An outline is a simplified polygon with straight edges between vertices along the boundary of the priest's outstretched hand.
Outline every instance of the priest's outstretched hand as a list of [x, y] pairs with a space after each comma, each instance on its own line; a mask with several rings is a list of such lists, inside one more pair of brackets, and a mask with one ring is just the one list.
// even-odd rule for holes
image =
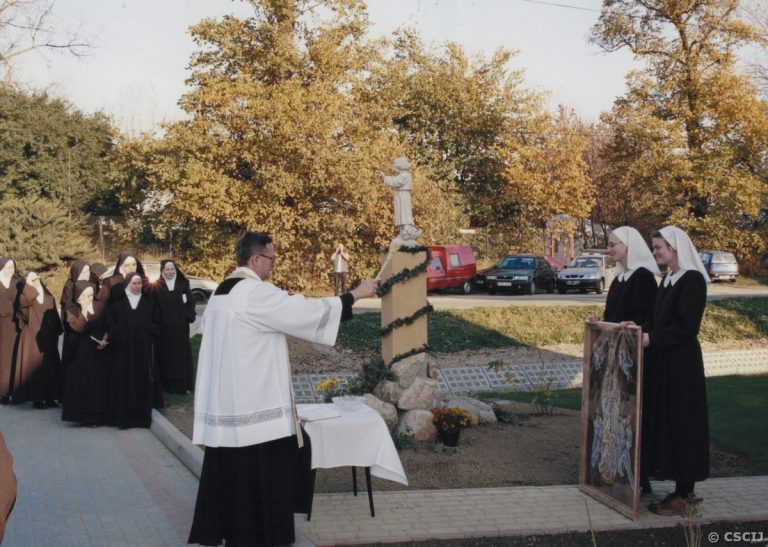
[[363, 281], [354, 289], [350, 291], [356, 301], [362, 298], [370, 297], [375, 295], [379, 284], [378, 280], [374, 279], [368, 279]]

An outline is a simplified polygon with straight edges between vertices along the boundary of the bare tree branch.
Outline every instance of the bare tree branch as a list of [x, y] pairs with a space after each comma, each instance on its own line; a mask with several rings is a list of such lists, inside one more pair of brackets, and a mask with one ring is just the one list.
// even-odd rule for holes
[[79, 57], [85, 54], [92, 45], [80, 36], [79, 29], [75, 30], [59, 28], [53, 24], [55, 0], [0, 0], [0, 77], [9, 79], [16, 58], [34, 51], [64, 51]]

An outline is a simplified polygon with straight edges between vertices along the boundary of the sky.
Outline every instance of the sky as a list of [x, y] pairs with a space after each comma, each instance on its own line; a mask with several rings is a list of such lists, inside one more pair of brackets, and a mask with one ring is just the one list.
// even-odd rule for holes
[[[132, 134], [151, 130], [161, 122], [178, 120], [185, 115], [176, 104], [184, 92], [188, 61], [195, 47], [186, 29], [203, 18], [216, 17], [229, 13], [244, 17], [253, 13], [249, 3], [237, 0], [55, 0], [52, 23], [58, 27], [76, 30], [93, 45], [84, 58], [54, 53], [24, 55], [16, 66], [15, 79], [31, 89], [44, 89], [67, 100], [84, 113], [102, 111], [111, 117], [122, 131]], [[548, 107], [554, 109], [560, 104], [572, 107], [585, 121], [596, 121], [601, 111], [609, 110], [615, 98], [624, 93], [626, 73], [636, 65], [627, 51], [606, 54], [588, 42], [589, 32], [598, 17], [601, 0], [367, 0], [372, 37], [387, 36], [399, 27], [415, 28], [425, 42], [436, 47], [447, 41], [458, 42], [470, 54], [489, 56], [499, 47], [518, 50], [511, 67], [525, 69], [525, 87], [548, 92]]]

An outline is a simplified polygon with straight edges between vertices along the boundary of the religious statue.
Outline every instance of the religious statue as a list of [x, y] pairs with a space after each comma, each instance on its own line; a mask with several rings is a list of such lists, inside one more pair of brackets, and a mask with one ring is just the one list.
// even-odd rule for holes
[[399, 229], [398, 235], [391, 244], [398, 245], [414, 246], [421, 233], [415, 225], [412, 213], [411, 196], [413, 185], [409, 161], [404, 157], [399, 157], [394, 160], [394, 168], [398, 174], [394, 176], [388, 176], [381, 172], [385, 184], [395, 189], [394, 200], [395, 224]]

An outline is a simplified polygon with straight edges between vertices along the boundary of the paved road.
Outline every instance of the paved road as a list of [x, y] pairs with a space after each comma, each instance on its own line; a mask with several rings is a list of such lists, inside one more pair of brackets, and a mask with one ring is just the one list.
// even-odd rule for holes
[[[540, 305], [544, 306], [581, 305], [604, 305], [606, 294], [598, 295], [592, 293], [540, 294], [534, 296], [513, 294], [499, 294], [492, 296], [485, 293], [478, 293], [470, 295], [446, 294], [430, 294], [428, 300], [437, 309], [465, 309], [477, 307], [502, 307], [518, 305]], [[723, 283], [715, 283], [708, 286], [708, 301], [716, 300], [730, 297], [768, 297], [768, 286], [754, 287], [744, 287]], [[358, 313], [380, 311], [380, 300], [368, 298], [357, 302], [354, 306], [354, 310]]]

